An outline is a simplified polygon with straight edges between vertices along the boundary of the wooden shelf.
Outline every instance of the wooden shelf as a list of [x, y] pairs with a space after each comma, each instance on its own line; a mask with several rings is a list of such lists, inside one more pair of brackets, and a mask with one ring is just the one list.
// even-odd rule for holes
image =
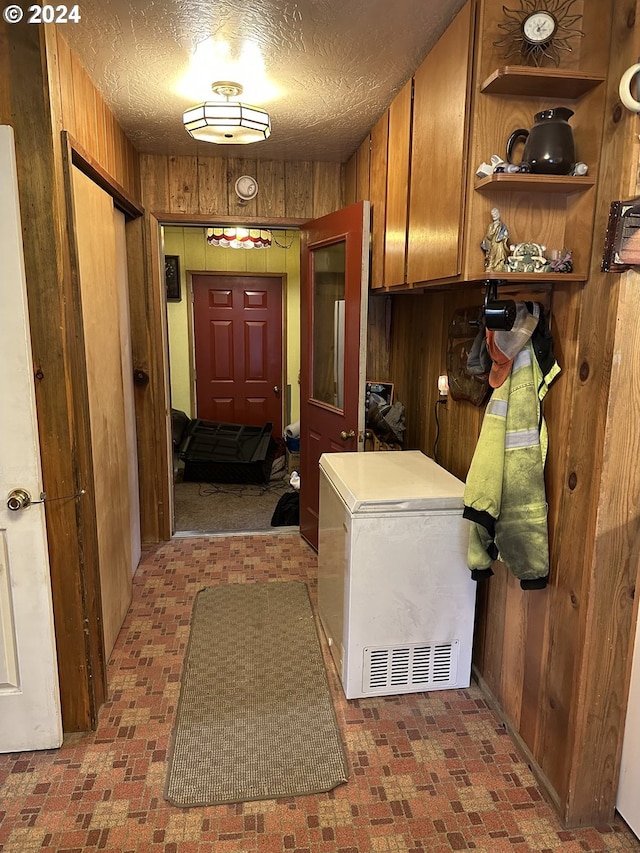
[[557, 273], [500, 273], [483, 271], [466, 275], [463, 280], [457, 279], [453, 281], [447, 279], [427, 281], [381, 288], [371, 291], [381, 295], [394, 293], [419, 295], [431, 291], [454, 291], [465, 285], [474, 284], [483, 284], [489, 279], [503, 282], [499, 287], [499, 292], [508, 295], [525, 292], [529, 293], [549, 291], [554, 283], [579, 282], [585, 282], [588, 276], [587, 272]]
[[480, 192], [487, 191], [526, 192], [569, 194], [579, 192], [584, 192], [595, 185], [595, 178], [590, 176], [562, 176], [525, 173], [508, 174], [504, 173], [497, 173], [481, 179], [475, 183], [475, 190]]
[[[504, 288], [506, 292], [508, 284], [516, 285], [521, 284], [528, 284], [532, 289], [539, 285], [548, 285], [556, 282], [579, 281], [585, 281], [587, 277], [586, 273], [575, 272], [569, 273], [517, 273], [503, 272], [499, 273], [495, 271], [489, 272], [485, 271], [480, 275], [472, 275], [465, 280], [470, 281], [480, 281], [493, 280], [505, 282]], [[504, 289], [500, 284], [500, 291]]]
[[480, 91], [486, 94], [499, 94], [521, 96], [541, 96], [557, 99], [577, 99], [603, 82], [604, 77], [571, 70], [542, 68], [519, 66], [505, 66], [495, 70], [481, 85]]

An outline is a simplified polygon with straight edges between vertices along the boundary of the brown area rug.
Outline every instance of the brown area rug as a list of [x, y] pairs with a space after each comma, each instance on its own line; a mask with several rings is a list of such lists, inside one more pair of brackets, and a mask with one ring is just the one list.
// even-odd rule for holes
[[182, 532], [215, 532], [273, 530], [271, 523], [272, 516], [281, 495], [292, 490], [283, 473], [266, 485], [242, 484], [220, 484], [189, 482], [177, 482], [174, 487], [175, 517], [175, 530]]
[[268, 799], [325, 792], [347, 780], [347, 768], [306, 585], [298, 581], [231, 585], [203, 589], [196, 598], [169, 763], [165, 797], [173, 805], [185, 807]]

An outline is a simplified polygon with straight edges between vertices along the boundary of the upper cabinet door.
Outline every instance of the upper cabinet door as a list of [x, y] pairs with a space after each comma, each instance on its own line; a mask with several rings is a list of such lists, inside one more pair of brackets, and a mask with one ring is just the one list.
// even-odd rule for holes
[[457, 276], [461, 271], [461, 255], [464, 214], [467, 148], [475, 3], [468, 1], [417, 70], [414, 79], [414, 92], [409, 220], [409, 232], [407, 281], [413, 283]]
[[370, 177], [371, 227], [371, 285], [372, 289], [384, 287], [384, 271], [387, 182], [387, 169], [389, 114], [387, 109], [371, 131]]
[[411, 154], [411, 125], [413, 80], [409, 80], [395, 98], [389, 108], [386, 222], [384, 269], [384, 286], [403, 285], [406, 280], [406, 267], [409, 173]]

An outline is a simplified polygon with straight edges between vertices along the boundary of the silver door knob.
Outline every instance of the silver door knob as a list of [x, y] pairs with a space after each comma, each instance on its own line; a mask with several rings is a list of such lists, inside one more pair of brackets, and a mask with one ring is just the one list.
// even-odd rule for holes
[[12, 511], [18, 511], [29, 506], [31, 502], [31, 497], [28, 491], [22, 488], [18, 488], [11, 491], [8, 496], [7, 503], [8, 509]]
[[280, 388], [278, 385], [274, 385], [273, 390], [276, 394], [280, 393]]
[[356, 436], [356, 432], [352, 429], [348, 432], [344, 431], [346, 430], [341, 431], [340, 436], [343, 441], [349, 440], [353, 440]]

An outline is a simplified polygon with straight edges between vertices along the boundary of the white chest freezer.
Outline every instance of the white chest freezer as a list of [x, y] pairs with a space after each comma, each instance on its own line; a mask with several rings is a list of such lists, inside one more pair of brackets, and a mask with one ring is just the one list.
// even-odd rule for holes
[[476, 586], [467, 567], [468, 523], [462, 517], [464, 484], [420, 451], [325, 453], [320, 460], [320, 501], [318, 563], [318, 612], [347, 698], [468, 687], [470, 679]]

